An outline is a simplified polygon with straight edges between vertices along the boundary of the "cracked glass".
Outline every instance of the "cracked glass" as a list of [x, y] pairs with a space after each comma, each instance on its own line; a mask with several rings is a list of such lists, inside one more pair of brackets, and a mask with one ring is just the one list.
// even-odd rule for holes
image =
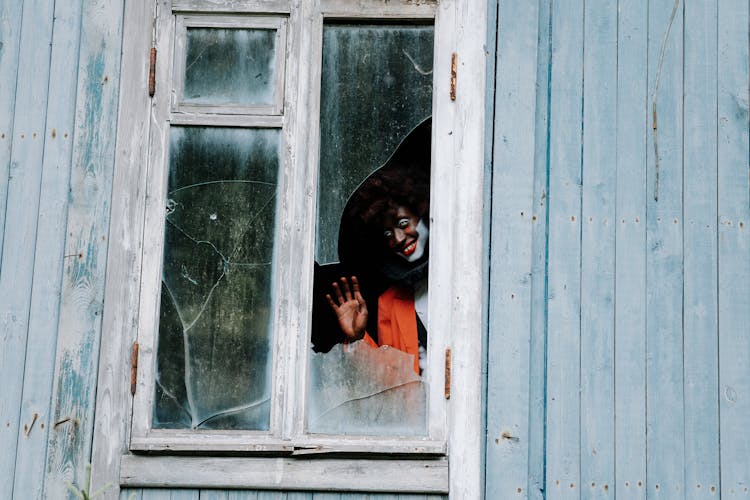
[[183, 103], [205, 105], [255, 105], [272, 104], [274, 99], [276, 54], [276, 30], [255, 28], [193, 28], [187, 28]]
[[432, 25], [399, 23], [329, 23], [324, 25], [321, 95], [318, 208], [316, 225], [315, 276], [307, 429], [313, 433], [353, 435], [423, 436], [427, 434], [427, 407], [425, 375], [427, 339], [427, 245], [429, 230], [429, 187], [434, 33]]
[[185, 428], [265, 430], [269, 428], [272, 373], [273, 269], [279, 167], [280, 131], [275, 129], [256, 129], [172, 126], [170, 130], [170, 153], [165, 211], [165, 235], [157, 355], [155, 401], [153, 419], [153, 428]]

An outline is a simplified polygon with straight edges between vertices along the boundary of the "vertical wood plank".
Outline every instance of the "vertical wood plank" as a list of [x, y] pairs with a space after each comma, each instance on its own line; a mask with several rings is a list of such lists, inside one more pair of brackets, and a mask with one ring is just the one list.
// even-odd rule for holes
[[549, 108], [550, 101], [549, 82], [551, 54], [550, 31], [551, 0], [539, 0], [539, 7], [536, 81], [537, 93], [536, 98], [534, 172], [534, 202], [532, 212], [532, 254], [530, 338], [529, 383], [529, 446], [527, 495], [529, 499], [543, 500], [548, 486], [545, 477], [546, 469], [546, 373], [547, 341], [547, 316], [548, 222], [549, 218], [547, 194], [549, 190]]
[[0, 259], [2, 258], [6, 216], [6, 206], [11, 152], [14, 111], [16, 100], [16, 96], [20, 43], [23, 1], [10, 2], [0, 2]]
[[[683, 22], [683, 2], [679, 2], [675, 17], [671, 18], [674, 2], [649, 2], [649, 46], [648, 53], [649, 93], [652, 100], [660, 64], [661, 68], [657, 96], [658, 171], [655, 163], [653, 135], [649, 133], [648, 158], [647, 237], [647, 451], [648, 469], [647, 474], [648, 498], [671, 498], [684, 496], [684, 439], [683, 332], [682, 328], [683, 302], [682, 136]], [[662, 60], [660, 56], [662, 45], [666, 38]]]
[[[96, 488], [108, 483], [117, 484], [119, 480], [120, 458], [127, 447], [130, 420], [122, 417], [124, 410], [129, 416], [132, 402], [129, 390], [130, 361], [128, 354], [136, 333], [133, 327], [137, 320], [142, 242], [143, 200], [148, 159], [149, 115], [150, 99], [144, 86], [148, 79], [148, 57], [155, 6], [150, 2], [125, 2], [123, 26], [125, 37], [122, 49], [122, 74], [133, 82], [141, 82], [143, 85], [127, 84], [121, 86], [117, 136], [117, 145], [113, 186], [113, 193], [119, 193], [112, 198], [111, 224], [108, 242], [108, 259], [113, 265], [108, 266], [105, 287], [106, 306], [103, 320], [99, 367], [92, 460], [92, 481]], [[107, 498], [116, 497], [116, 488]]]
[[529, 27], [538, 25], [538, 2], [500, 2], [498, 16], [502, 26], [498, 28], [493, 155], [489, 317], [486, 463], [486, 497], [491, 498], [510, 498], [526, 491], [528, 486], [529, 426], [529, 372], [530, 350], [532, 217], [534, 198], [534, 180], [537, 32]]
[[[19, 415], [21, 403], [29, 317], [42, 166], [45, 137], [44, 129], [49, 79], [49, 61], [53, 11], [51, 3], [41, 0], [24, 1], [20, 30], [20, 47], [17, 55], [19, 63], [16, 81], [7, 83], [18, 87], [14, 97], [10, 92], [4, 98], [15, 98], [12, 132], [4, 141], [13, 140], [7, 177], [0, 182], [7, 183], [7, 195], [3, 209], [5, 218], [3, 248], [0, 264], [0, 329], [2, 341], [0, 352], [0, 378], [3, 382], [3, 395], [0, 399], [0, 465], [0, 475], [9, 480], [0, 482], [0, 498], [11, 498], [17, 446], [25, 435], [21, 418], [29, 425], [32, 415]], [[8, 17], [9, 22], [18, 23], [18, 18]], [[18, 45], [11, 41], [9, 51]], [[5, 6], [2, 12], [13, 14]], [[13, 56], [9, 53], [9, 61], [12, 66]]]
[[47, 105], [40, 199], [37, 226], [37, 242], [35, 256], [27, 342], [27, 360], [23, 375], [23, 393], [20, 411], [22, 423], [31, 430], [21, 435], [16, 457], [14, 492], [40, 498], [43, 484], [39, 479], [44, 476], [47, 437], [54, 422], [50, 421], [51, 395], [56, 343], [54, 338], [57, 331], [60, 287], [63, 261], [72, 140], [77, 79], [77, 68], [70, 69], [69, 59], [77, 59], [81, 17], [81, 0], [58, 0], [55, 4], [49, 88]]
[[121, 0], [93, 0], [84, 2], [79, 67], [69, 208], [66, 226], [65, 255], [71, 255], [65, 261], [61, 291], [61, 304], [54, 380], [52, 417], [55, 422], [69, 420], [57, 426], [50, 434], [45, 482], [45, 494], [53, 499], [65, 496], [64, 479], [80, 481], [85, 464], [90, 458], [104, 284], [104, 279], [116, 127], [116, 117], [120, 62], [122, 6]]
[[559, 0], [552, 3], [552, 24], [551, 31], [552, 49], [550, 85], [549, 222], [548, 312], [547, 405], [547, 492], [550, 499], [580, 498], [580, 335], [581, 171], [583, 47], [583, 4], [577, 1]]
[[[112, 193], [120, 193], [112, 198], [111, 223], [107, 259], [114, 264], [107, 267], [105, 296], [107, 301], [103, 320], [99, 367], [92, 460], [92, 482], [97, 487], [107, 483], [118, 484], [120, 457], [127, 446], [130, 420], [122, 417], [123, 411], [130, 412], [131, 400], [129, 389], [130, 362], [127, 355], [136, 333], [134, 328], [139, 300], [141, 237], [143, 206], [139, 201], [145, 189], [145, 178], [148, 161], [149, 108], [150, 100], [144, 88], [138, 85], [121, 85], [118, 123], [116, 159]], [[148, 2], [126, 2], [124, 16], [125, 43], [122, 48], [122, 73], [134, 82], [148, 82], [147, 57], [151, 43], [151, 20], [154, 14], [154, 6]], [[108, 497], [114, 498], [116, 490]]]
[[648, 36], [647, 16], [648, 10], [647, 0], [620, 3], [618, 19], [618, 45], [616, 195], [615, 344], [615, 439], [616, 481], [615, 494], [617, 499], [640, 500], [646, 499], [646, 248], [647, 146], [649, 133], [648, 118], [647, 44]]
[[588, 498], [614, 498], [615, 457], [614, 426], [614, 329], [615, 261], [615, 207], [616, 179], [612, 167], [616, 165], [617, 81], [617, 2], [586, 2], [584, 15], [583, 124], [582, 208], [581, 231], [581, 439], [580, 448], [581, 470], [581, 496]]
[[721, 482], [720, 493], [723, 498], [747, 497], [750, 484], [750, 434], [747, 429], [750, 411], [750, 314], [750, 185], [748, 178], [750, 128], [748, 114], [749, 73], [748, 68], [748, 24], [750, 15], [747, 2], [720, 2], [718, 16], [718, 157], [719, 180], [718, 189], [719, 236], [718, 243], [719, 265], [719, 335], [720, 379], [719, 383], [720, 415]]
[[715, 498], [709, 487], [719, 483], [718, 334], [717, 181], [717, 1], [685, 2], [684, 51], [684, 199], [683, 204], [684, 236], [684, 317], [685, 477], [685, 499]]

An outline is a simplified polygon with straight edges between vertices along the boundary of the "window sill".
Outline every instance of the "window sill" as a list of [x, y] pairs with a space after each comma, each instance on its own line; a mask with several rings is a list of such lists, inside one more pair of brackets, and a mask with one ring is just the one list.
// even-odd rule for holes
[[144, 437], [131, 437], [130, 450], [136, 452], [168, 453], [177, 452], [252, 454], [296, 455], [353, 454], [371, 455], [376, 454], [387, 455], [444, 456], [448, 450], [444, 441], [414, 438], [377, 437], [367, 436], [338, 436], [310, 435], [293, 441], [283, 440], [265, 435], [250, 434], [245, 431], [186, 431], [164, 430], [152, 431]]
[[293, 490], [300, 491], [323, 491], [432, 494], [447, 494], [449, 485], [448, 462], [446, 458], [428, 459], [386, 459], [294, 458], [290, 457], [278, 458], [194, 457], [124, 455], [121, 460], [120, 483], [122, 487], [160, 487]]

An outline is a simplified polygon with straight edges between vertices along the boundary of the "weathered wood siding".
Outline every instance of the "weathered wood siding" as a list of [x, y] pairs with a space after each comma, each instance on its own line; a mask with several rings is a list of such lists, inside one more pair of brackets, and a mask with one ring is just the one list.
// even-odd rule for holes
[[119, 82], [122, 0], [26, 0], [0, 2], [0, 208], [2, 235], [2, 262], [0, 270], [0, 379], [4, 380], [0, 408], [0, 498], [64, 498], [66, 479], [80, 482], [90, 455], [100, 324], [103, 296]]
[[[750, 495], [750, 278], [750, 128], [748, 114], [748, 1], [677, 1], [658, 1], [582, 2], [571, 0], [498, 1], [490, 1], [493, 34], [487, 52], [495, 57], [491, 133], [492, 194], [487, 385], [486, 498], [732, 498]], [[19, 0], [0, 2], [0, 381], [0, 498], [65, 498], [63, 480], [81, 483], [91, 450], [101, 324], [115, 145], [123, 12], [123, 0]], [[120, 498], [190, 498], [385, 499], [388, 495], [135, 489], [123, 491]], [[442, 497], [401, 495], [401, 499], [433, 499]], [[654, 96], [658, 126], [653, 130]]]
[[489, 314], [486, 479], [486, 498], [732, 498], [750, 494], [750, 438], [742, 423], [750, 416], [750, 250], [748, 75], [748, 2], [708, 0], [588, 2], [574, 0], [498, 1], [495, 76]]

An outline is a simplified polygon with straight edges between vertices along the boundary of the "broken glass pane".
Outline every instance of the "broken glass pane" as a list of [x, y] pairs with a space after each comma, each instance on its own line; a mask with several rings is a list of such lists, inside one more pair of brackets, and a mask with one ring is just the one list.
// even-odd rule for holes
[[407, 133], [431, 114], [432, 95], [433, 27], [426, 25], [394, 25], [328, 24], [324, 26], [321, 94], [320, 141], [320, 189], [318, 195], [318, 209], [316, 247], [316, 260], [320, 265], [337, 261], [338, 224], [348, 197], [366, 177], [384, 163]]
[[249, 105], [272, 104], [274, 100], [276, 47], [276, 29], [242, 28], [223, 29], [214, 28], [187, 28], [187, 34], [183, 102], [187, 104], [206, 104], [221, 105], [228, 104]]
[[312, 354], [310, 386], [314, 395], [309, 401], [308, 431], [316, 433], [339, 434], [411, 436], [426, 434], [426, 385], [413, 369], [413, 356], [388, 346], [372, 347], [363, 341], [350, 344], [339, 344], [327, 353]]
[[[429, 324], [426, 310], [429, 227], [429, 186], [430, 170], [433, 39], [433, 26], [414, 24], [334, 24], [324, 24], [320, 130], [320, 169], [316, 242], [316, 259], [311, 340], [313, 347], [308, 395], [308, 430], [314, 433], [421, 436], [426, 434], [426, 389], [421, 377], [426, 367]], [[365, 335], [365, 341], [348, 343]]]
[[165, 214], [165, 238], [156, 379], [155, 428], [268, 429], [270, 412], [272, 312], [272, 267], [275, 233], [277, 179], [279, 168], [279, 130], [199, 127], [172, 127], [170, 133], [170, 156]]

